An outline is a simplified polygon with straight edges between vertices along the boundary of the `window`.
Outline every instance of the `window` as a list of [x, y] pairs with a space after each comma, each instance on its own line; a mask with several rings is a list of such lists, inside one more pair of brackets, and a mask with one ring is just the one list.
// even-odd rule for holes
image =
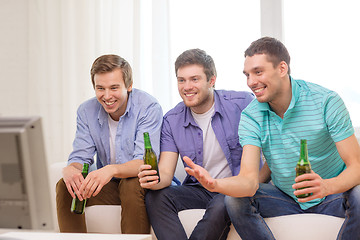
[[292, 77], [316, 83], [335, 91], [342, 97], [350, 113], [354, 126], [360, 126], [360, 82], [359, 75], [356, 70], [359, 66], [358, 56], [360, 56], [360, 31], [357, 25], [360, 21], [360, 16], [358, 12], [360, 6], [360, 2], [355, 0], [333, 1], [320, 0], [316, 1], [308, 0], [295, 0], [291, 1], [283, 1], [284, 17], [284, 42], [292, 58], [291, 63]]
[[214, 60], [218, 74], [216, 85], [216, 89], [240, 90], [250, 91], [246, 84], [246, 79], [243, 75], [244, 52], [251, 42], [260, 37], [260, 1], [250, 1], [228, 0], [224, 1], [214, 0], [171, 0], [169, 4], [170, 32], [171, 70], [172, 76], [171, 80], [172, 102], [173, 106], [181, 100], [177, 90], [177, 83], [174, 70], [174, 64], [176, 59], [183, 51], [194, 48], [199, 48], [205, 50]]

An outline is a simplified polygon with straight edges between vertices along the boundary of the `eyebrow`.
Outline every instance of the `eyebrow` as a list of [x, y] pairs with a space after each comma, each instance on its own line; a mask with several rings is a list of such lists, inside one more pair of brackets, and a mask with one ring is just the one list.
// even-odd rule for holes
[[[249, 71], [249, 72], [253, 72], [263, 68], [264, 67], [258, 66], [257, 67], [251, 68]], [[247, 73], [244, 69], [243, 72], [245, 75]]]
[[[188, 78], [193, 78], [198, 77], [198, 78], [202, 76], [200, 75], [193, 75]], [[185, 79], [185, 77], [178, 76], [177, 79], [182, 78], [180, 79]]]
[[[110, 87], [117, 87], [122, 85], [120, 84], [112, 84], [114, 85], [110, 85]], [[103, 85], [98, 84], [96, 85], [94, 86], [96, 87], [103, 87]]]

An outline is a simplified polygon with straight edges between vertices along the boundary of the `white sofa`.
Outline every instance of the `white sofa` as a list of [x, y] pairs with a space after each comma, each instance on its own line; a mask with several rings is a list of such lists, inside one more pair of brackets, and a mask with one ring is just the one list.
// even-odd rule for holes
[[[299, 230], [299, 226], [306, 226], [306, 239], [313, 240], [327, 240], [336, 239], [339, 230], [344, 220], [343, 218], [334, 217], [320, 214], [296, 214], [265, 219], [277, 240], [300, 240], [304, 239], [304, 234]], [[85, 211], [86, 215], [86, 220], [88, 232], [99, 233], [121, 233], [120, 224], [121, 206], [110, 206], [101, 205], [95, 206], [87, 207]], [[197, 223], [202, 217], [204, 213], [204, 209], [195, 209], [191, 210], [186, 210], [179, 212], [179, 217], [188, 236], [189, 236]], [[56, 183], [61, 177], [61, 170], [66, 164], [66, 162], [58, 162], [60, 163], [55, 163], [50, 166], [50, 182], [52, 189], [52, 196], [54, 204], [55, 220], [57, 224], [55, 206], [55, 187]], [[242, 240], [239, 236], [232, 225], [227, 240]], [[181, 179], [183, 178], [185, 173], [182, 166], [177, 167], [176, 175]], [[360, 128], [356, 128], [356, 133], [359, 143], [360, 141]], [[154, 234], [152, 231], [153, 239], [157, 239]]]
[[[344, 219], [330, 216], [315, 214], [303, 214], [299, 215], [293, 215], [277, 217], [265, 219], [265, 220], [278, 240], [299, 240], [304, 238], [303, 234], [299, 234], [298, 226], [306, 226], [307, 230], [306, 234], [307, 239], [320, 240], [326, 240], [335, 239]], [[88, 232], [97, 233], [121, 233], [120, 225], [121, 213], [121, 206], [109, 205], [101, 205], [95, 206], [87, 207], [85, 211], [86, 215], [86, 220]], [[197, 223], [202, 217], [204, 213], [204, 209], [195, 209], [191, 210], [186, 210], [179, 212], [179, 217], [188, 236], [189, 236]], [[50, 182], [52, 189], [52, 196], [54, 209], [53, 209], [55, 217], [54, 220], [57, 224], [55, 206], [55, 187], [56, 183], [61, 177], [62, 168], [66, 165], [66, 162], [61, 162], [50, 165]], [[242, 240], [239, 236], [232, 225], [227, 240]], [[153, 239], [157, 239], [154, 234], [152, 231]]]

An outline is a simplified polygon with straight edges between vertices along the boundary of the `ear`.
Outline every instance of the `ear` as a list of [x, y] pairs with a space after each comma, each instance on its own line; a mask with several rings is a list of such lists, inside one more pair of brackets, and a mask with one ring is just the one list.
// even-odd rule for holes
[[215, 86], [216, 79], [216, 76], [212, 76], [209, 81], [209, 82], [212, 88], [213, 87]]
[[288, 66], [286, 62], [285, 61], [281, 61], [283, 62], [280, 62], [278, 67], [280, 72], [281, 77], [282, 77], [288, 74]]
[[129, 94], [132, 90], [132, 84], [128, 87], [127, 86], [127, 91]]

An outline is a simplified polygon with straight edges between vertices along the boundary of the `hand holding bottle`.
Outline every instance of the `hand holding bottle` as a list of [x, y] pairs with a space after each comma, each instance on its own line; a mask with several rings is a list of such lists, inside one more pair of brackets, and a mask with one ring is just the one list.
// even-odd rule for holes
[[160, 177], [158, 167], [157, 157], [155, 153], [152, 148], [149, 134], [148, 132], [144, 132], [143, 134], [144, 138], [144, 150], [145, 148], [144, 157], [144, 165], [141, 165], [140, 167], [138, 176], [141, 187], [146, 188], [150, 188], [160, 182]]
[[328, 195], [329, 191], [329, 187], [327, 181], [321, 178], [318, 174], [313, 171], [311, 171], [311, 173], [304, 174], [299, 176], [294, 179], [296, 183], [292, 185], [292, 189], [296, 189], [294, 192], [295, 196], [303, 194], [308, 194], [312, 193], [313, 194], [308, 197], [304, 198], [298, 198], [299, 203], [300, 202], [305, 202], [313, 200], [318, 198], [322, 198]]
[[140, 166], [139, 171], [138, 177], [139, 179], [140, 185], [142, 188], [151, 189], [151, 188], [159, 183], [159, 177], [156, 170], [152, 170], [152, 166], [147, 164], [145, 164]]
[[63, 179], [66, 185], [68, 191], [72, 197], [73, 198], [77, 197], [76, 196], [76, 195], [80, 195], [80, 200], [84, 200], [83, 199], [80, 192], [80, 187], [82, 183], [84, 180], [84, 178], [82, 174], [82, 164], [78, 163], [71, 163], [71, 164], [65, 167], [62, 171]]

